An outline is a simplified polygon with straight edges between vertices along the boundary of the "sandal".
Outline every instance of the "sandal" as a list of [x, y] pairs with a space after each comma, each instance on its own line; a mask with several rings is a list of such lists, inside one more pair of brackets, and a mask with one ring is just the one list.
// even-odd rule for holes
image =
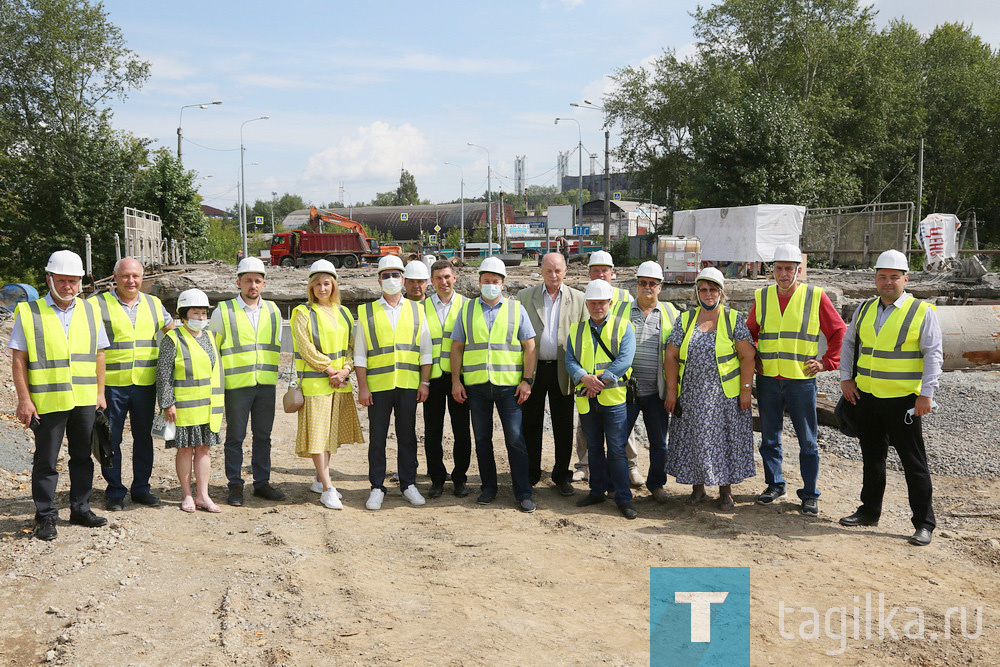
[[688, 497], [684, 503], [688, 506], [694, 506], [702, 502], [707, 497], [704, 491], [697, 492], [693, 491]]
[[719, 505], [720, 509], [725, 510], [733, 510], [735, 507], [735, 502], [733, 497], [730, 493], [719, 498]]
[[214, 502], [210, 501], [206, 503], [202, 503], [196, 501], [194, 506], [198, 509], [211, 513], [219, 513], [222, 511]]
[[191, 513], [195, 512], [196, 507], [194, 501], [189, 497], [188, 497], [181, 501], [180, 510], [187, 513]]

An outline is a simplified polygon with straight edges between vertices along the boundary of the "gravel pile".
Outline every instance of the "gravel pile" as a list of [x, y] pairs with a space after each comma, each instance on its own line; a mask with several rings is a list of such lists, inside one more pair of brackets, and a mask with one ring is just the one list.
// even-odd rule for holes
[[[992, 479], [1000, 478], [1000, 457], [996, 451], [1000, 425], [1000, 371], [954, 371], [943, 374], [934, 398], [939, 407], [923, 420], [923, 431], [931, 474]], [[819, 444], [821, 451], [858, 462], [862, 458], [858, 440], [844, 436], [836, 429], [820, 425]], [[838, 373], [821, 373], [818, 382], [819, 391], [827, 393], [830, 399], [835, 401], [840, 395]], [[901, 470], [899, 459], [890, 447], [887, 466], [894, 470]], [[786, 419], [786, 442], [796, 442]]]

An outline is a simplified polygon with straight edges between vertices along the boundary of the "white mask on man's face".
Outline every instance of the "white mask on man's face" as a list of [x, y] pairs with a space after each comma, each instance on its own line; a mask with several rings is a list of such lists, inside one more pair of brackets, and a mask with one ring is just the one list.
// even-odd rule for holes
[[402, 279], [398, 278], [386, 278], [382, 280], [382, 292], [388, 295], [395, 295], [401, 292], [403, 284]]

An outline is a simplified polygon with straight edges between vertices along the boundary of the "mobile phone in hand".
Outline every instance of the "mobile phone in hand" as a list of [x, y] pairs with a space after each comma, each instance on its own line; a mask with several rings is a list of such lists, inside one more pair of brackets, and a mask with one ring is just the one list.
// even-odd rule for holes
[[35, 415], [33, 415], [29, 423], [29, 427], [33, 432], [37, 432], [37, 430], [40, 426], [40, 422], [39, 418]]

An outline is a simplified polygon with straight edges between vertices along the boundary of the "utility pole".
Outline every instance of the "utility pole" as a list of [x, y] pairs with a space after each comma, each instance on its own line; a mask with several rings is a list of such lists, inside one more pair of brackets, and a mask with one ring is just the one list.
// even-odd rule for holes
[[603, 246], [606, 251], [610, 251], [610, 200], [611, 196], [610, 189], [610, 180], [609, 143], [610, 132], [605, 130], [605, 157], [604, 180], [604, 203], [603, 209], [604, 219], [604, 241]]

